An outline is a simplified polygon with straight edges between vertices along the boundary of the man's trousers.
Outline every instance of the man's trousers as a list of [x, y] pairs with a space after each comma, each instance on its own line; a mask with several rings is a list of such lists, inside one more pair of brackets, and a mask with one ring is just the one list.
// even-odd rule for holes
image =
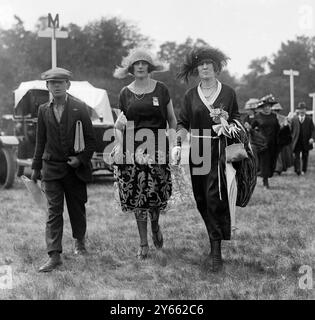
[[86, 215], [85, 204], [87, 201], [87, 192], [86, 183], [79, 179], [75, 174], [73, 169], [70, 169], [68, 174], [64, 177], [58, 180], [44, 181], [44, 189], [48, 204], [48, 208], [46, 224], [46, 231], [45, 233], [47, 249], [48, 254], [54, 251], [62, 252], [63, 219], [64, 198], [65, 198], [69, 215], [72, 231], [73, 238], [80, 240], [84, 238], [86, 231]]

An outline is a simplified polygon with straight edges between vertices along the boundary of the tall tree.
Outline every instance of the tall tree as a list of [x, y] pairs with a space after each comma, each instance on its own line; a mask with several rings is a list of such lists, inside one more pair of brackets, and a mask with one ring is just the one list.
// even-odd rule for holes
[[250, 72], [243, 76], [238, 90], [238, 95], [242, 107], [249, 98], [259, 98], [267, 94], [272, 93], [275, 97], [282, 105], [284, 109], [282, 113], [287, 115], [290, 110], [290, 93], [289, 78], [283, 74], [283, 70], [292, 69], [299, 71], [300, 75], [295, 78], [295, 105], [300, 101], [305, 101], [310, 107], [311, 101], [308, 94], [315, 91], [314, 85], [315, 81], [315, 37], [311, 38], [303, 36], [299, 36], [294, 40], [290, 40], [285, 43], [282, 43], [279, 50], [269, 58], [265, 57], [253, 59], [249, 66]]

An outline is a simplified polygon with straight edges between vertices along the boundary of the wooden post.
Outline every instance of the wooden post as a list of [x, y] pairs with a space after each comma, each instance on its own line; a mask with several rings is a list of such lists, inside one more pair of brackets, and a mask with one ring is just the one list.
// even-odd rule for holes
[[52, 68], [58, 67], [57, 66], [57, 44], [56, 42], [57, 38], [67, 38], [68, 36], [68, 32], [64, 31], [59, 31], [59, 14], [56, 15], [54, 20], [52, 17], [50, 13], [48, 15], [48, 27], [46, 30], [40, 31], [38, 32], [38, 36], [41, 37], [46, 37], [51, 38], [51, 56]]
[[283, 70], [283, 74], [286, 75], [290, 76], [290, 110], [293, 114], [294, 110], [294, 76], [298, 76], [299, 74], [299, 72], [291, 69], [289, 70]]
[[315, 93], [310, 93], [309, 95], [312, 99], [312, 107], [313, 113], [312, 115], [313, 123], [315, 123]]

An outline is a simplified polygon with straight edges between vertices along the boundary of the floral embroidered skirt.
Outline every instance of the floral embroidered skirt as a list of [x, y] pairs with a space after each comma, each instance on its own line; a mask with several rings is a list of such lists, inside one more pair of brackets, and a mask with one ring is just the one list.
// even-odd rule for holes
[[136, 163], [132, 164], [127, 164], [115, 165], [115, 177], [117, 181], [119, 193], [119, 197], [121, 208], [123, 212], [134, 212], [137, 219], [140, 220], [147, 220], [147, 216], [149, 215], [151, 220], [156, 220], [159, 213], [164, 212], [167, 206], [167, 203], [172, 193], [172, 181], [170, 168], [168, 164], [141, 164]]

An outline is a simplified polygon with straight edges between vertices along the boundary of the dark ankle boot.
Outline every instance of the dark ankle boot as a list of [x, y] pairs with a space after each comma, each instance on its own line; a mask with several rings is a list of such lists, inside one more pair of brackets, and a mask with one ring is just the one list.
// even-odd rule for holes
[[269, 189], [269, 185], [268, 178], [263, 178], [263, 184], [264, 188]]
[[211, 265], [210, 263], [210, 268], [212, 272], [217, 272], [220, 270], [221, 270], [223, 264], [221, 250], [221, 240], [212, 240], [210, 241], [211, 245], [211, 249], [210, 258]]

